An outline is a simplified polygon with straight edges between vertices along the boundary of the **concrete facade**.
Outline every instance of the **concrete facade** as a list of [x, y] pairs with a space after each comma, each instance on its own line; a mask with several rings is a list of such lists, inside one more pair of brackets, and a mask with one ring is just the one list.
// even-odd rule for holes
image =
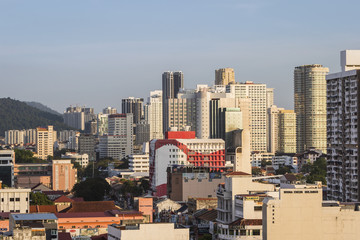
[[29, 194], [30, 196], [31, 189], [22, 189], [10, 188], [6, 188], [4, 189], [0, 189], [0, 212], [22, 213], [29, 213], [29, 205], [30, 199]]

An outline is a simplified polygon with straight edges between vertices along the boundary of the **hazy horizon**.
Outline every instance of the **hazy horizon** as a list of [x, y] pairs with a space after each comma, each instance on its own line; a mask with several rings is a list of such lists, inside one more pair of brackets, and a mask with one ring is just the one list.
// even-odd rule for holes
[[359, 49], [359, 31], [357, 31], [357, 10], [360, 5], [357, 1], [340, 2], [336, 1], [238, 1], [234, 0], [216, 1], [211, 0], [185, 1], [100, 1], [96, 0], [62, 1], [29, 1], [1, 0], [0, 5], [0, 73], [0, 97], [10, 97], [18, 100], [39, 102], [61, 113], [70, 105], [93, 107], [97, 113], [109, 105], [120, 110], [121, 99], [131, 96], [147, 98], [150, 91], [161, 89], [161, 76], [164, 71], [183, 71], [185, 88], [193, 88], [198, 84], [213, 84], [215, 68], [234, 67], [236, 82], [252, 81], [259, 83], [266, 83], [268, 87], [275, 88], [275, 105], [293, 110], [293, 69], [297, 66], [307, 64], [321, 64], [330, 68], [330, 73], [340, 71], [340, 51], [347, 49]]

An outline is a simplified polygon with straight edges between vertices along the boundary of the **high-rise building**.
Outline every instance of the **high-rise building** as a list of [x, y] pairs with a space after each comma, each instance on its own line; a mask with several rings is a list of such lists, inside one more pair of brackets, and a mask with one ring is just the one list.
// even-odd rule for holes
[[267, 88], [266, 91], [266, 107], [269, 108], [273, 105], [274, 105], [274, 88]]
[[161, 90], [158, 90], [150, 92], [150, 96], [146, 105], [145, 106], [145, 121], [149, 124], [150, 130], [150, 139], [162, 139], [163, 137], [163, 113], [162, 92]]
[[143, 98], [139, 98], [129, 97], [130, 98], [122, 99], [122, 114], [131, 113], [133, 114], [133, 123], [136, 124], [140, 123], [140, 120], [143, 119], [143, 102], [144, 102]]
[[97, 115], [97, 135], [100, 136], [101, 136], [108, 133], [108, 115], [110, 114], [101, 114], [101, 113]]
[[278, 147], [278, 151], [282, 153], [296, 153], [296, 115], [294, 111], [292, 110], [284, 110], [280, 109], [278, 115], [278, 142], [277, 140]]
[[89, 158], [89, 161], [95, 161], [96, 159], [96, 155], [95, 151], [96, 141], [95, 136], [90, 134], [81, 134], [78, 138], [78, 150], [80, 154], [88, 154]]
[[311, 147], [318, 149], [325, 153], [326, 153], [326, 78], [325, 80], [326, 75], [329, 71], [329, 69], [318, 64], [311, 65], [305, 65], [296, 67], [294, 71], [294, 102], [297, 124], [297, 152], [300, 153]]
[[284, 110], [283, 108], [279, 108], [275, 105], [273, 105], [269, 108], [267, 108], [267, 128], [268, 126], [267, 135], [267, 151], [270, 153], [276, 153], [279, 149], [278, 140], [279, 142], [279, 121], [278, 117], [280, 110]]
[[360, 157], [358, 147], [360, 137], [359, 126], [359, 119], [358, 114], [360, 106], [359, 102], [360, 100], [360, 50], [347, 50], [341, 52], [341, 69], [345, 71], [327, 75], [326, 79], [327, 83], [327, 171], [328, 199], [337, 201], [348, 202], [352, 201], [356, 202], [360, 202], [360, 182], [358, 178], [360, 164], [359, 161]]
[[14, 145], [21, 144], [36, 144], [36, 129], [27, 129], [25, 130], [9, 130], [5, 132], [5, 143], [9, 145], [11, 145], [16, 144]]
[[215, 85], [226, 85], [230, 84], [235, 83], [235, 76], [234, 69], [230, 68], [223, 68], [215, 70]]
[[251, 117], [250, 123], [251, 141], [251, 150], [254, 151], [267, 152], [267, 114], [266, 109], [267, 95], [266, 91], [267, 89], [266, 84], [258, 84], [248, 81], [240, 84], [232, 84], [227, 86], [227, 92], [235, 94], [235, 98], [241, 98], [250, 99], [251, 101], [250, 113]]
[[3, 185], [4, 184], [8, 186], [9, 187], [14, 187], [14, 172], [15, 158], [15, 154], [14, 150], [0, 150], [0, 182], [1, 180]]
[[135, 134], [135, 145], [141, 145], [145, 142], [148, 142], [150, 139], [150, 126], [145, 120], [141, 120], [137, 125], [136, 123]]
[[52, 163], [52, 189], [56, 191], [58, 190], [67, 191], [71, 191], [76, 183], [77, 181], [77, 170], [72, 164], [70, 159], [62, 159], [60, 160], [53, 160]]
[[183, 82], [183, 73], [180, 71], [175, 72], [167, 71], [162, 74], [162, 94], [163, 114], [163, 132], [164, 132], [168, 131], [167, 118], [165, 118], [169, 115], [167, 114], [168, 108], [167, 99], [172, 99], [177, 98], [177, 96], [180, 90], [184, 87]]
[[37, 138], [36, 149], [37, 157], [44, 160], [48, 158], [48, 156], [53, 156], [53, 149], [54, 143], [56, 140], [56, 131], [53, 130], [53, 126], [49, 126], [46, 128], [38, 128], [36, 129], [37, 133]]
[[94, 109], [92, 108], [79, 107], [79, 106], [74, 107], [70, 106], [66, 110], [63, 115], [64, 121], [65, 124], [71, 127], [81, 130], [85, 130], [85, 123], [93, 120], [96, 119], [96, 115], [94, 113]]
[[101, 136], [99, 146], [100, 154], [100, 158], [109, 157], [116, 159], [121, 159], [133, 153], [133, 113], [128, 113], [126, 114], [115, 114], [109, 115], [108, 126], [108, 135]]
[[117, 114], [117, 109], [116, 108], [108, 107], [103, 109], [103, 114]]

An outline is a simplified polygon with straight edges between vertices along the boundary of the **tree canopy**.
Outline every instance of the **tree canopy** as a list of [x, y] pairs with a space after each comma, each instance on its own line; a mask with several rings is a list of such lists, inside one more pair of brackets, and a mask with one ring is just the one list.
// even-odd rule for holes
[[101, 178], [87, 178], [86, 180], [76, 184], [75, 185], [72, 190], [72, 193], [73, 191], [75, 197], [83, 197], [85, 201], [99, 201], [103, 200], [105, 196], [109, 194], [111, 189], [110, 185], [103, 179]]
[[30, 205], [53, 205], [54, 203], [44, 194], [40, 192], [36, 192], [36, 193], [31, 192], [30, 195]]
[[35, 158], [33, 152], [29, 150], [19, 149], [14, 149], [15, 155], [15, 162], [18, 163], [45, 163], [48, 162], [41, 159], [37, 158]]
[[318, 158], [313, 164], [309, 163], [305, 164], [301, 169], [301, 172], [306, 173], [307, 173], [306, 180], [307, 183], [313, 183], [316, 181], [320, 181], [324, 184], [326, 184], [327, 163], [325, 158]]

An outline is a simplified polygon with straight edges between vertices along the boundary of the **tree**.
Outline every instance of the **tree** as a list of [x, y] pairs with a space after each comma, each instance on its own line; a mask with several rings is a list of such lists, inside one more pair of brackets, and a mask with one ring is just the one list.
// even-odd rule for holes
[[110, 185], [103, 179], [101, 178], [87, 178], [86, 180], [76, 184], [75, 185], [72, 190], [72, 193], [73, 191], [75, 197], [83, 197], [85, 201], [99, 201], [103, 200], [105, 196], [109, 194], [111, 189]]
[[15, 155], [15, 162], [18, 163], [46, 163], [47, 161], [36, 158], [33, 156], [34, 154], [32, 151], [28, 150], [18, 149], [14, 149]]
[[275, 171], [276, 173], [276, 175], [282, 175], [288, 173], [290, 173], [292, 168], [291, 166], [281, 165], [283, 166], [279, 166], [279, 169]]
[[264, 159], [262, 160], [261, 161], [261, 167], [264, 168], [268, 165], [272, 165], [272, 162], [270, 161], [268, 161]]
[[252, 169], [252, 175], [257, 176], [258, 176], [262, 174], [261, 169], [262, 168], [254, 167]]
[[199, 237], [199, 240], [212, 240], [212, 238], [211, 234], [204, 234], [203, 236]]
[[306, 182], [309, 183], [313, 183], [316, 181], [320, 181], [324, 184], [326, 184], [326, 175], [327, 171], [326, 166], [327, 168], [326, 159], [324, 158], [318, 158], [313, 164], [309, 163], [304, 165], [301, 170], [303, 172], [308, 174], [306, 177]]
[[44, 194], [40, 192], [34, 192], [36, 193], [31, 192], [30, 195], [30, 205], [54, 205], [54, 203]]

